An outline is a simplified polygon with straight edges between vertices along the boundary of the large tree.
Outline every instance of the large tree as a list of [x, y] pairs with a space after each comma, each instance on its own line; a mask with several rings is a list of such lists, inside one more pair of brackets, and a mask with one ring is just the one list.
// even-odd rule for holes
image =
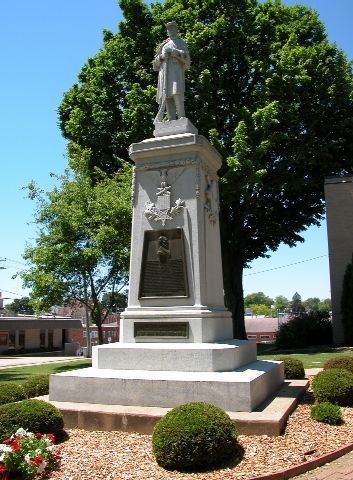
[[288, 308], [289, 304], [289, 300], [284, 296], [280, 295], [274, 298], [274, 307], [276, 311], [277, 315], [279, 313], [282, 313]]
[[[186, 112], [202, 134], [208, 137], [224, 158], [220, 173], [220, 220], [225, 296], [225, 303], [233, 314], [235, 336], [245, 338], [242, 276], [244, 267], [257, 257], [265, 256], [283, 243], [292, 246], [303, 239], [299, 233], [311, 225], [318, 225], [324, 212], [323, 190], [324, 176], [352, 172], [353, 150], [353, 84], [351, 67], [342, 51], [334, 44], [329, 43], [324, 27], [313, 10], [299, 5], [291, 7], [282, 5], [279, 0], [260, 2], [253, 0], [170, 0], [148, 6], [140, 0], [120, 0], [120, 6], [125, 18], [120, 24], [117, 35], [105, 30], [103, 48], [84, 65], [78, 76], [78, 81], [65, 95], [59, 108], [60, 126], [64, 136], [69, 140], [70, 167], [88, 174], [94, 182], [96, 165], [111, 175], [129, 160], [127, 150], [129, 144], [152, 136], [153, 126], [152, 121], [157, 110], [155, 96], [157, 80], [151, 66], [156, 47], [165, 36], [165, 22], [175, 19], [190, 49], [192, 64], [187, 73]], [[88, 148], [91, 153], [82, 160], [81, 150]]]
[[257, 292], [246, 295], [244, 299], [244, 303], [246, 307], [251, 307], [249, 306], [255, 304], [260, 305], [265, 305], [269, 307], [273, 304], [273, 299], [267, 296], [262, 292]]
[[[131, 214], [129, 187], [131, 180], [131, 170], [127, 165], [111, 178], [105, 174], [97, 172], [97, 181], [93, 187], [90, 179], [80, 173], [76, 173], [73, 177], [68, 173], [59, 178], [59, 187], [50, 192], [45, 193], [33, 183], [29, 185], [29, 196], [37, 202], [37, 211], [34, 222], [38, 225], [38, 235], [34, 244], [26, 249], [24, 257], [29, 262], [29, 268], [21, 274], [25, 285], [32, 288], [31, 301], [37, 311], [45, 310], [54, 305], [73, 302], [85, 304], [91, 314], [91, 318], [98, 328], [99, 344], [103, 343], [102, 324], [107, 314], [111, 311], [114, 301], [114, 295], [126, 282], [129, 252], [128, 248], [130, 232]], [[103, 295], [108, 292], [111, 294], [104, 307], [101, 302]]]
[[35, 313], [28, 297], [25, 296], [18, 299], [14, 299], [13, 302], [10, 303], [6, 305], [6, 310], [11, 313], [14, 313], [15, 315], [19, 314], [23, 314], [32, 315]]

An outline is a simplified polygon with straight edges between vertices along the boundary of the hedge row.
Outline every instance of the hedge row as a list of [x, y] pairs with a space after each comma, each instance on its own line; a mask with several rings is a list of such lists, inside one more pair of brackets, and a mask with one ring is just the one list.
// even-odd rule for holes
[[64, 425], [62, 413], [54, 406], [44, 401], [33, 399], [8, 404], [0, 406], [0, 444], [20, 428], [36, 433], [52, 433], [56, 435], [60, 434]]
[[49, 375], [37, 375], [39, 376], [34, 376], [20, 384], [13, 382], [1, 382], [0, 397], [0, 405], [16, 402], [26, 399], [32, 398], [38, 396], [45, 395], [49, 393]]

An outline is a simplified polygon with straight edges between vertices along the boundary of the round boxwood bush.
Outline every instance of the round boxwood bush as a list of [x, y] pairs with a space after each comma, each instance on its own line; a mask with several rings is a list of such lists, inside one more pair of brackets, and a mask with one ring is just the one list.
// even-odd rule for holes
[[303, 364], [299, 359], [287, 357], [282, 357], [277, 359], [284, 362], [284, 373], [285, 379], [304, 379], [305, 377], [305, 372]]
[[153, 431], [152, 441], [153, 451], [158, 464], [168, 470], [176, 470], [183, 471], [200, 469], [204, 470], [210, 467], [217, 467], [233, 457], [237, 449], [236, 444], [237, 431], [229, 416], [220, 408], [211, 404], [200, 402], [194, 402], [181, 405], [168, 412], [162, 419], [157, 422]]
[[345, 356], [341, 355], [341, 356], [334, 357], [328, 360], [324, 363], [323, 367], [326, 371], [326, 369], [338, 368], [345, 369], [353, 373], [353, 356]]
[[314, 420], [328, 424], [333, 425], [338, 425], [342, 423], [342, 415], [340, 407], [329, 402], [323, 402], [311, 406], [311, 416]]
[[21, 427], [32, 432], [47, 433], [52, 433], [56, 435], [62, 431], [64, 423], [62, 413], [55, 407], [49, 403], [39, 400], [24, 400], [19, 402], [6, 404], [0, 406], [0, 442], [14, 433], [17, 429]]
[[49, 375], [37, 375], [30, 378], [23, 384], [23, 388], [28, 398], [30, 398], [43, 395], [47, 395], [49, 392]]
[[344, 369], [327, 369], [317, 374], [314, 378], [312, 384], [312, 388], [315, 396], [319, 402], [328, 402], [340, 405], [341, 406], [353, 406], [353, 374]]
[[16, 402], [28, 398], [22, 385], [12, 382], [1, 382], [0, 395], [0, 405], [2, 405], [13, 402]]

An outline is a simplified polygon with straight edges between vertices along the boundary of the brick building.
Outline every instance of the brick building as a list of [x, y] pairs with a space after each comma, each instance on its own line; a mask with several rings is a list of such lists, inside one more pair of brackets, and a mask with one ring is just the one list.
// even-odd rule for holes
[[[62, 316], [67, 316], [80, 319], [83, 327], [79, 329], [70, 329], [68, 332], [68, 342], [73, 343], [78, 343], [80, 347], [84, 347], [88, 344], [86, 339], [87, 335], [85, 322], [86, 318], [86, 312], [85, 307], [79, 304], [63, 305], [56, 308], [56, 314]], [[113, 343], [119, 341], [120, 315], [115, 313], [112, 313], [107, 315], [102, 325], [103, 335], [103, 343]], [[94, 324], [89, 327], [90, 331], [91, 345], [93, 346], [98, 344], [98, 329]]]
[[275, 342], [280, 322], [278, 318], [270, 318], [266, 317], [260, 318], [245, 317], [245, 328], [248, 340], [253, 340], [257, 343], [273, 343]]
[[[86, 310], [82, 307], [63, 306], [57, 308], [57, 316], [45, 315], [38, 317], [31, 315], [27, 315], [12, 317], [0, 317], [0, 353], [29, 352], [63, 350], [68, 354], [74, 355], [79, 353], [81, 347], [86, 347], [87, 343], [87, 334], [84, 322]], [[120, 316], [117, 314], [109, 314], [106, 318], [102, 326], [103, 334], [103, 343], [113, 343], [119, 341], [119, 336]], [[89, 327], [92, 346], [98, 344], [98, 331], [97, 326], [93, 325]], [[3, 299], [0, 292], [0, 308]]]
[[82, 331], [82, 325], [79, 319], [51, 317], [19, 316], [17, 317], [0, 317], [0, 353], [22, 352], [29, 351], [42, 351], [63, 350], [66, 342], [69, 342], [69, 332], [75, 330]]
[[[103, 335], [103, 343], [113, 343], [119, 341], [119, 332], [120, 320], [116, 320], [115, 322], [111, 323], [105, 323], [102, 325]], [[81, 347], [85, 347], [87, 344], [87, 336], [86, 327], [84, 323], [80, 329], [69, 329], [67, 338], [70, 343], [78, 343]], [[91, 346], [98, 345], [98, 328], [94, 325], [89, 327], [90, 332]]]

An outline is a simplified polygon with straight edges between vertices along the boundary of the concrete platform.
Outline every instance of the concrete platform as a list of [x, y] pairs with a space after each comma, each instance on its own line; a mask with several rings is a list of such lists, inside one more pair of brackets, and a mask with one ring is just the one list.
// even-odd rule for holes
[[[65, 428], [78, 428], [90, 431], [112, 431], [117, 430], [131, 432], [137, 432], [145, 434], [151, 434], [155, 423], [171, 409], [169, 408], [113, 405], [52, 401], [46, 396], [38, 398], [48, 401], [61, 410], [64, 416]], [[309, 385], [308, 380], [287, 381], [264, 403], [252, 412], [237, 412], [227, 411], [236, 426], [239, 434], [250, 435], [263, 435], [276, 436], [280, 435], [289, 415], [295, 408], [299, 399]], [[89, 398], [86, 392], [86, 399]]]
[[89, 368], [50, 375], [50, 400], [59, 401], [84, 402], [89, 398], [91, 403], [111, 405], [116, 404], [161, 407], [174, 407], [187, 402], [202, 401], [213, 403], [226, 410], [233, 411], [251, 412], [255, 409], [283, 384], [283, 363], [274, 361], [256, 361], [230, 372], [191, 372], [169, 371], [120, 370]]
[[224, 371], [222, 372], [232, 371], [256, 360], [256, 343], [245, 340], [229, 340], [210, 343], [135, 343], [119, 342], [97, 346], [92, 349], [92, 367], [98, 369], [165, 371], [211, 372]]

